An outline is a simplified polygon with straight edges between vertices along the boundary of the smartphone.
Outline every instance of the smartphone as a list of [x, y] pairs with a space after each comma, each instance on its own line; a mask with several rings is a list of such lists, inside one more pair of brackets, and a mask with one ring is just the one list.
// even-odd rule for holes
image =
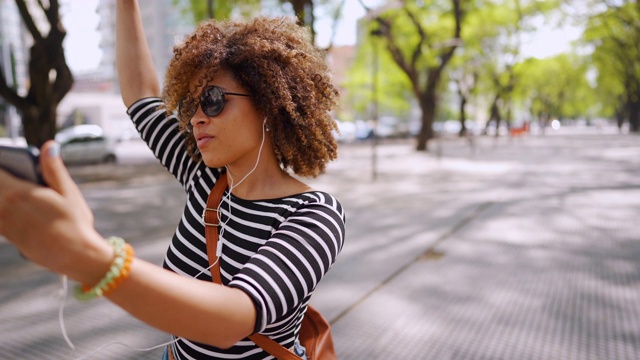
[[46, 185], [45, 184], [40, 171], [39, 160], [39, 150], [32, 146], [21, 147], [21, 146], [0, 145], [0, 168], [10, 173], [15, 176], [34, 183], [42, 185]]

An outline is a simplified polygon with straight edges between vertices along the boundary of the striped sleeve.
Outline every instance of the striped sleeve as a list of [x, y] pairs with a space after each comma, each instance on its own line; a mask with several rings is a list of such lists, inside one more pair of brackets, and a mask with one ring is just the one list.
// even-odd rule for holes
[[342, 248], [345, 232], [345, 221], [343, 209], [336, 199], [325, 193], [316, 192], [308, 195], [314, 199], [307, 202], [286, 219], [258, 251], [233, 278], [229, 285], [243, 290], [251, 297], [256, 307], [257, 316], [255, 328], [255, 332], [263, 332], [269, 325], [281, 320], [307, 303], [309, 298], [319, 282], [332, 266]]
[[165, 110], [162, 107], [163, 104], [161, 98], [143, 98], [134, 103], [127, 111], [140, 135], [152, 151], [155, 156], [168, 171], [175, 176], [185, 189], [189, 186], [189, 179], [193, 178], [193, 172], [196, 170], [198, 163], [194, 162], [187, 152], [184, 137], [179, 131], [177, 118], [173, 115], [168, 117]]

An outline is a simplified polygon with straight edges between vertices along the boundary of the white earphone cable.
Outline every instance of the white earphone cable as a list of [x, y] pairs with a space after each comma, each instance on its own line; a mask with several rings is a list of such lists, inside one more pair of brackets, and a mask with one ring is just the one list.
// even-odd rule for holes
[[265, 141], [265, 131], [267, 119], [266, 116], [263, 122], [262, 133], [262, 138], [257, 157], [256, 161], [253, 168], [236, 184], [233, 183], [233, 179], [227, 167], [225, 166], [227, 170], [227, 175], [229, 179], [229, 189], [225, 197], [227, 201], [228, 205], [228, 216], [226, 221], [222, 222], [220, 209], [221, 211], [222, 201], [218, 204], [217, 212], [220, 225], [219, 241], [218, 241], [216, 249], [216, 255], [219, 259], [220, 255], [221, 257], [224, 240], [223, 236], [226, 224], [230, 220], [231, 216], [231, 211], [232, 207], [231, 200], [231, 192], [244, 181], [257, 169]]

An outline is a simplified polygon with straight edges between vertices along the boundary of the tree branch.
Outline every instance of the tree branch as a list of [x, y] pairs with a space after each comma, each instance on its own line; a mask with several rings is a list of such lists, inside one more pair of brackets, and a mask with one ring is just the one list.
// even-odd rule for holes
[[[455, 27], [453, 37], [454, 40], [460, 40], [462, 15], [462, 10], [460, 4], [460, 0], [452, 0], [453, 8], [453, 12], [455, 20]], [[441, 57], [440, 69], [443, 69], [452, 57], [458, 45], [456, 41]]]
[[367, 14], [371, 13], [372, 9], [364, 4], [363, 0], [358, 0], [359, 3], [363, 8]]
[[23, 109], [27, 105], [24, 99], [18, 95], [16, 91], [8, 85], [4, 73], [0, 70], [0, 96], [9, 103], [19, 109]]
[[38, 0], [39, 4], [46, 16], [48, 20], [51, 25], [51, 32], [54, 28], [58, 28], [61, 24], [59, 16], [59, 0], [49, 1], [49, 7], [46, 9], [42, 1], [43, 0]]
[[35, 24], [31, 15], [28, 10], [25, 0], [15, 0], [17, 6], [22, 19], [25, 23], [25, 25], [34, 39], [35, 42], [41, 41], [43, 37], [39, 30]]
[[337, 24], [341, 17], [342, 12], [342, 8], [347, 0], [341, 0], [334, 13], [333, 14], [332, 19], [331, 34], [329, 44], [326, 50], [329, 51], [333, 46], [337, 32], [336, 30], [337, 28]]
[[411, 66], [415, 69], [417, 62], [422, 54], [422, 44], [427, 40], [427, 36], [426, 32], [417, 18], [413, 12], [412, 13], [406, 5], [404, 9], [407, 14], [416, 28], [418, 32], [419, 36], [419, 40], [418, 44], [414, 50], [412, 55], [411, 62]]
[[400, 49], [395, 42], [391, 30], [391, 25], [389, 21], [379, 16], [374, 19], [379, 25], [379, 29], [381, 33], [387, 41], [387, 48], [391, 54], [394, 60], [403, 71], [413, 79], [416, 74], [414, 68], [410, 67], [403, 55]]

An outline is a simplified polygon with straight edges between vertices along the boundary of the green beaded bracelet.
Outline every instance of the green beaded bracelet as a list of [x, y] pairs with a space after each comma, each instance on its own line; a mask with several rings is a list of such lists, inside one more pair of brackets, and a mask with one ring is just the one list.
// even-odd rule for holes
[[108, 272], [105, 275], [97, 284], [92, 287], [78, 285], [75, 289], [74, 296], [81, 301], [86, 301], [103, 296], [117, 287], [129, 274], [134, 255], [133, 248], [121, 238], [117, 237], [110, 237], [106, 240], [114, 249], [115, 257]]

